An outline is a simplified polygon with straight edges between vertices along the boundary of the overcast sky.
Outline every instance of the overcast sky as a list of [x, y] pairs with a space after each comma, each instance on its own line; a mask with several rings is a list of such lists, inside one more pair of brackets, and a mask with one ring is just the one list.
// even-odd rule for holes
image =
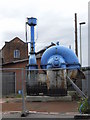
[[87, 65], [87, 47], [86, 47], [88, 43], [88, 2], [90, 0], [1, 0], [0, 3], [0, 50], [5, 43], [5, 41], [9, 41], [13, 39], [14, 37], [18, 37], [24, 41], [25, 41], [25, 22], [27, 17], [35, 17], [38, 19], [36, 29], [35, 39], [37, 39], [36, 42], [36, 51], [40, 50], [41, 49], [47, 45], [51, 44], [51, 42], [57, 43], [55, 42], [59, 41], [61, 45], [63, 45], [67, 46], [71, 45], [73, 50], [74, 50], [74, 43], [75, 37], [74, 30], [75, 32], [74, 14], [77, 13], [78, 34], [78, 48], [79, 46], [79, 39], [80, 41], [79, 34], [79, 23], [84, 21], [86, 24], [82, 26], [82, 36], [83, 60], [83, 64], [86, 65]]

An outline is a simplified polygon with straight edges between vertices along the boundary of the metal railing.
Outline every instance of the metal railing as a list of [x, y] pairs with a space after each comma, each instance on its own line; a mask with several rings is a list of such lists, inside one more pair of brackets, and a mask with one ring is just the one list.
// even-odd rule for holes
[[[67, 91], [69, 91], [69, 88], [67, 78], [67, 70], [63, 69], [55, 69], [49, 70], [43, 69], [38, 69], [30, 70], [22, 68], [1, 68], [0, 71], [0, 73], [2, 73], [2, 96], [12, 96], [10, 95], [17, 96], [17, 94], [21, 94], [22, 96], [22, 115], [26, 114], [27, 109], [26, 104], [26, 96], [57, 96], [55, 97], [62, 96], [67, 96]], [[86, 97], [86, 96], [82, 91], [83, 96]], [[71, 80], [69, 77], [68, 79], [71, 81]], [[74, 82], [75, 80], [76, 79], [72, 80]], [[79, 92], [81, 93], [80, 89]], [[81, 83], [82, 85], [82, 80]], [[78, 84], [77, 86], [79, 87]], [[6, 90], [6, 94], [5, 92]], [[1, 77], [1, 74], [0, 75]], [[4, 95], [3, 94], [4, 92]]]

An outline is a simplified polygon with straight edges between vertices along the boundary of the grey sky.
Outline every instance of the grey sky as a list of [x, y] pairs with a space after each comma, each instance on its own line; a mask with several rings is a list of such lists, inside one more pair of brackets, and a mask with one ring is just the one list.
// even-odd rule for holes
[[[17, 36], [23, 40], [25, 41], [25, 23], [26, 17], [35, 17], [39, 20], [38, 21], [36, 29], [36, 39], [38, 33], [38, 38], [36, 42], [36, 51], [40, 50], [42, 48], [47, 45], [48, 45], [52, 42], [56, 42], [59, 41], [61, 45], [63, 45], [67, 46], [72, 45], [72, 49], [74, 50], [74, 13], [77, 13], [78, 23], [78, 47], [79, 45], [79, 22], [85, 21], [86, 23], [86, 24], [82, 26], [82, 40], [83, 54], [84, 56], [85, 49], [87, 52], [87, 47], [86, 47], [88, 43], [87, 44], [88, 36], [87, 38], [88, 30], [87, 32], [88, 26], [88, 2], [89, 0], [46, 0], [1, 0], [0, 3], [0, 47], [1, 49], [5, 42], [5, 41], [9, 41], [13, 39], [13, 38]], [[86, 65], [87, 65], [87, 53], [86, 55], [86, 59], [83, 59], [83, 64]]]

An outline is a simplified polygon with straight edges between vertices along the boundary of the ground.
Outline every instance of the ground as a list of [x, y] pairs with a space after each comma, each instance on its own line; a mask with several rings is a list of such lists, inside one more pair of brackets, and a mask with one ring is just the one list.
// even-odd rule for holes
[[[76, 119], [75, 116], [79, 115], [78, 110], [78, 102], [76, 101], [63, 102], [59, 101], [58, 102], [56, 101], [54, 102], [27, 102], [25, 103], [26, 107], [25, 111], [26, 110], [30, 112], [29, 113], [28, 115], [23, 117], [23, 120], [24, 119], [37, 118], [37, 119], [40, 118], [47, 118], [47, 120], [49, 120], [49, 118], [58, 118], [62, 120], [62, 119], [66, 119], [67, 117], [67, 120], [71, 119], [74, 120]], [[16, 118], [18, 120], [20, 117], [22, 120], [21, 114], [22, 116], [23, 111], [22, 113], [22, 99], [20, 98], [21, 99], [11, 98], [7, 98], [9, 99], [5, 99], [1, 100], [0, 98], [0, 106], [2, 103], [2, 117], [3, 119], [1, 120], [6, 120], [8, 118], [11, 120], [14, 118]], [[84, 116], [89, 118], [86, 119], [90, 119], [90, 114], [89, 116], [87, 115]], [[82, 117], [81, 114], [79, 117]], [[80, 119], [83, 120], [82, 118]], [[0, 114], [1, 116], [1, 112]]]
[[[58, 102], [57, 101], [53, 102], [27, 102], [25, 103], [26, 107], [26, 109], [30, 111], [45, 112], [57, 112], [61, 113], [70, 112], [78, 112], [78, 102], [77, 101], [61, 102], [62, 101]], [[2, 104], [2, 112], [13, 111], [22, 111], [22, 100], [20, 99], [17, 100], [13, 99], [3, 99], [3, 102], [1, 103], [0, 104]]]

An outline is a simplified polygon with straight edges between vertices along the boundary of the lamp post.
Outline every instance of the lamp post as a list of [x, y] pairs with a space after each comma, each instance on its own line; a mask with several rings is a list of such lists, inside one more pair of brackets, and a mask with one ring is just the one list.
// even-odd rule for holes
[[80, 27], [80, 62], [82, 67], [82, 49], [81, 44], [82, 46], [81, 41], [81, 25], [86, 24], [85, 22], [81, 22], [79, 23]]

